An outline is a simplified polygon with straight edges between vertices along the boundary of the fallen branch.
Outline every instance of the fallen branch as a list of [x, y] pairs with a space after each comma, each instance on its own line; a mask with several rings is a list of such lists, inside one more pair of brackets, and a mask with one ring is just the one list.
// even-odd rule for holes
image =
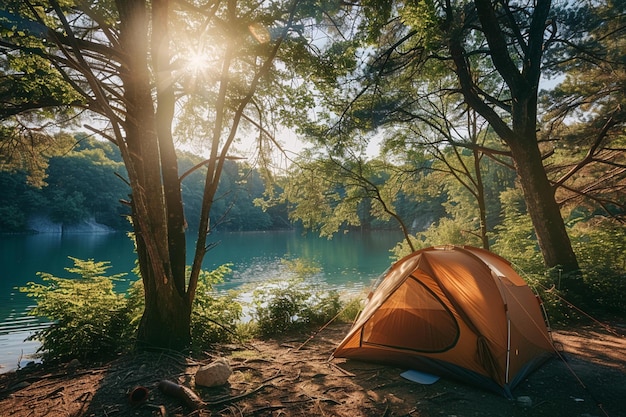
[[332, 399], [326, 398], [316, 398], [312, 397], [305, 400], [283, 401], [281, 405], [271, 405], [258, 408], [251, 411], [251, 414], [255, 415], [264, 412], [280, 410], [282, 409], [295, 407], [295, 406], [316, 401], [323, 402], [327, 402], [336, 405], [341, 405], [341, 403]]
[[284, 405], [277, 405], [275, 406], [266, 406], [255, 409], [251, 411], [251, 414], [254, 415], [261, 413], [269, 412], [279, 410], [286, 408], [288, 407]]
[[338, 401], [331, 398], [325, 397], [312, 397], [307, 395], [308, 398], [304, 400], [289, 400], [281, 401], [285, 404], [297, 404], [301, 403], [314, 402], [316, 401], [329, 403], [335, 405], [342, 405], [342, 403]]
[[91, 398], [93, 394], [92, 392], [88, 391], [89, 392], [85, 392], [78, 397], [76, 401], [79, 401], [81, 404], [80, 408], [76, 414], [74, 415], [82, 415], [83, 411], [84, 408], [89, 405], [89, 401]]
[[189, 388], [185, 386], [177, 384], [171, 381], [167, 380], [161, 380], [158, 385], [159, 390], [165, 394], [177, 398], [182, 401], [190, 408], [194, 410], [201, 408], [205, 405], [204, 401], [194, 392]]

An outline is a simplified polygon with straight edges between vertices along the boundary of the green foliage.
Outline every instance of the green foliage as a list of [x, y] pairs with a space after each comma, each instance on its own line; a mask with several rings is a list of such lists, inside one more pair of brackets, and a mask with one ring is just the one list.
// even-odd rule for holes
[[495, 227], [495, 241], [491, 246], [491, 250], [508, 260], [515, 265], [528, 273], [543, 273], [544, 267], [530, 217], [527, 213], [522, 191], [516, 188], [501, 192], [501, 204], [503, 208], [501, 223]]
[[550, 318], [557, 323], [565, 323], [575, 318], [580, 318], [583, 314], [579, 309], [589, 314], [608, 312], [623, 314], [626, 310], [626, 302], [623, 296], [626, 292], [626, 231], [619, 223], [603, 218], [592, 218], [588, 220], [574, 222], [568, 230], [581, 270], [577, 275], [582, 274], [584, 289], [581, 294], [571, 295], [562, 291], [568, 279], [580, 279], [566, 274], [558, 267], [546, 270], [542, 263], [528, 216], [523, 213], [523, 202], [518, 191], [511, 190], [502, 194], [505, 205], [505, 217], [502, 223], [497, 229], [496, 241], [492, 246], [493, 250], [513, 263], [518, 270], [524, 271], [526, 280], [540, 295]]
[[13, 232], [18, 232], [24, 229], [26, 223], [26, 219], [25, 214], [21, 212], [17, 206], [13, 204], [14, 205], [9, 205], [0, 207], [0, 229], [10, 233]]
[[[330, 238], [338, 232], [345, 232], [352, 228], [409, 228], [405, 225], [415, 219], [416, 215], [424, 210], [432, 211], [428, 204], [418, 204], [410, 194], [414, 191], [414, 182], [418, 182], [415, 173], [410, 168], [395, 166], [381, 158], [370, 159], [353, 155], [344, 157], [330, 156], [307, 160], [308, 156], [303, 156], [300, 162], [294, 165], [285, 182], [283, 194], [275, 201], [290, 205], [289, 217], [292, 221], [301, 223], [304, 228], [317, 231], [321, 236]], [[270, 205], [277, 203], [267, 200], [263, 203]]]
[[256, 289], [252, 293], [253, 315], [256, 320], [258, 334], [263, 337], [270, 337], [281, 333], [298, 330], [312, 326], [321, 326], [336, 316], [343, 307], [338, 292], [322, 288], [318, 285], [305, 282], [305, 276], [311, 276], [317, 269], [307, 265], [299, 260], [295, 261], [284, 261], [297, 275], [293, 278], [276, 280], [265, 282]]
[[[0, 188], [4, 192], [0, 196], [0, 213], [7, 213], [0, 217], [0, 232], [17, 232], [27, 230], [28, 218], [35, 215], [48, 217], [52, 220], [67, 226], [90, 219], [116, 230], [128, 230], [128, 208], [119, 202], [128, 199], [129, 187], [118, 175], [125, 178], [126, 172], [117, 149], [108, 143], [89, 138], [79, 132], [74, 138], [56, 137], [57, 145], [64, 141], [66, 148], [62, 155], [47, 152], [45, 169], [41, 175], [47, 179], [40, 189], [31, 184], [26, 172], [3, 163], [6, 157], [0, 155]], [[211, 216], [211, 223], [221, 230], [237, 231], [278, 229], [291, 226], [287, 220], [286, 206], [280, 204], [267, 211], [253, 201], [264, 194], [265, 186], [258, 170], [232, 161], [227, 161], [220, 183]], [[186, 214], [192, 228], [196, 227], [201, 205], [205, 174], [205, 169], [201, 169], [184, 178], [182, 185]], [[199, 157], [185, 153], [181, 160], [181, 173], [202, 161]], [[75, 146], [72, 151], [67, 151], [69, 142]], [[32, 149], [34, 153], [39, 154], [39, 150]]]
[[[255, 199], [260, 198], [265, 191], [265, 185], [258, 170], [244, 164], [226, 160], [210, 215], [211, 223], [215, 229], [226, 231], [242, 231], [283, 229], [291, 225], [286, 221], [287, 217], [286, 205], [279, 205], [271, 211], [266, 210], [255, 203]], [[204, 183], [206, 176], [206, 168], [203, 167], [187, 174], [182, 182], [182, 192], [185, 203], [185, 214], [191, 228], [195, 228], [200, 215]], [[184, 174], [202, 161], [201, 157], [187, 153], [181, 153], [179, 160], [179, 171]]]
[[[446, 245], [467, 245], [481, 247], [480, 237], [473, 232], [476, 226], [468, 223], [460, 219], [453, 219], [444, 217], [424, 231], [416, 234], [410, 237], [415, 250], [433, 246]], [[411, 249], [405, 241], [401, 241], [392, 250], [396, 258], [400, 258], [411, 253]]]
[[575, 309], [568, 301], [565, 295], [558, 287], [558, 283], [559, 277], [562, 271], [556, 270], [546, 270], [542, 273], [525, 274], [523, 270], [516, 268], [529, 286], [541, 299], [543, 308], [550, 322], [554, 325], [565, 325], [573, 320], [580, 318], [580, 312]]
[[[231, 272], [230, 265], [223, 265], [211, 271], [201, 271], [191, 313], [191, 329], [192, 341], [191, 350], [196, 351], [204, 351], [208, 345], [218, 343], [231, 342], [237, 335], [237, 326], [242, 314], [242, 307], [237, 298], [238, 294], [234, 291], [218, 294], [214, 287], [223, 282], [225, 276]], [[144, 294], [142, 281], [138, 280], [129, 287], [127, 299], [127, 308], [131, 322], [134, 328], [138, 326], [144, 307]]]
[[349, 323], [354, 322], [362, 310], [364, 306], [364, 299], [361, 297], [353, 297], [344, 301], [342, 309], [337, 319], [342, 322]]
[[622, 224], [604, 219], [592, 219], [586, 222], [578, 222], [571, 228], [572, 243], [581, 267], [585, 285], [588, 290], [583, 301], [586, 305], [596, 309], [603, 309], [617, 313], [626, 313], [626, 301], [624, 297], [626, 293], [626, 230]]
[[75, 143], [69, 135], [60, 133], [53, 136], [37, 132], [24, 132], [21, 122], [13, 118], [2, 121], [0, 128], [0, 171], [10, 173], [21, 179], [22, 175], [26, 175], [24, 182], [34, 188], [40, 188], [46, 184], [47, 170], [49, 163], [49, 158], [67, 153]]
[[[126, 274], [105, 275], [110, 262], [85, 261], [71, 257], [75, 267], [66, 268], [67, 272], [74, 274], [77, 278], [59, 278], [47, 273], [39, 273], [45, 283], [30, 283], [18, 289], [36, 300], [37, 305], [29, 314], [53, 321], [50, 326], [36, 332], [30, 339], [42, 341], [41, 350], [46, 361], [62, 361], [74, 358], [85, 359], [105, 358], [117, 353], [128, 351], [133, 346], [134, 337], [144, 309], [144, 297], [142, 280], [137, 280], [131, 285], [126, 294], [114, 291], [114, 282]], [[191, 316], [192, 350], [203, 351], [209, 344], [232, 341], [236, 334], [236, 327], [241, 317], [242, 307], [236, 299], [237, 293], [219, 294], [213, 289], [230, 271], [229, 265], [223, 265], [212, 271], [201, 273]]]
[[215, 343], [232, 341], [236, 334], [236, 327], [241, 317], [242, 311], [242, 306], [237, 300], [238, 293], [232, 291], [225, 294], [218, 294], [214, 289], [215, 285], [223, 282], [224, 276], [231, 272], [230, 265], [223, 265], [212, 271], [201, 271], [191, 316], [192, 349], [199, 351], [205, 350], [206, 346]]
[[[0, 109], [0, 118], [5, 118], [23, 113], [34, 112], [38, 111], [42, 115], [51, 117], [53, 113], [51, 109], [56, 108], [59, 114], [70, 113], [66, 104], [72, 103], [76, 105], [82, 104], [82, 98], [71, 86], [60, 71], [43, 56], [47, 53], [40, 49], [33, 43], [39, 43], [41, 39], [36, 37], [24, 40], [24, 32], [10, 32], [6, 34], [14, 40], [22, 38], [23, 46], [24, 50], [17, 54], [14, 49], [13, 53], [5, 54], [3, 60], [7, 68], [3, 68], [3, 75], [0, 79], [0, 93], [3, 97], [3, 105]], [[0, 33], [4, 32], [7, 22], [2, 19], [0, 23]]]
[[23, 205], [27, 206], [30, 203], [36, 206], [36, 201], [30, 201], [30, 187], [25, 182], [26, 177], [24, 173], [19, 173], [11, 174], [7, 172], [0, 172], [0, 189], [3, 191], [0, 194], [0, 230], [8, 232], [18, 232], [25, 229], [27, 214], [19, 208]]
[[341, 167], [332, 161], [316, 161], [305, 164], [297, 164], [289, 177], [289, 181], [285, 186], [281, 202], [289, 203], [292, 208], [289, 214], [291, 221], [300, 221], [306, 229], [317, 230], [321, 236], [330, 237], [335, 233], [343, 228], [360, 224], [357, 212], [357, 208], [363, 197], [350, 192], [341, 185]]
[[128, 348], [133, 340], [133, 328], [129, 324], [124, 294], [117, 294], [114, 290], [114, 281], [120, 279], [124, 274], [105, 276], [106, 271], [110, 266], [108, 262], [98, 262], [91, 259], [86, 261], [71, 258], [75, 266], [65, 270], [78, 277], [72, 278], [60, 278], [47, 273], [39, 272], [44, 284], [32, 282], [18, 289], [36, 300], [37, 305], [29, 314], [46, 318], [52, 321], [49, 327], [39, 330], [31, 338], [42, 342], [40, 350], [47, 361], [60, 361], [76, 358], [80, 359], [108, 357]]

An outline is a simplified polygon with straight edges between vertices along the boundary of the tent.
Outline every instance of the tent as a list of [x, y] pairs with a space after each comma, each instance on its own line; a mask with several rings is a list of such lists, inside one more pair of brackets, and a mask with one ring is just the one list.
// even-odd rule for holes
[[463, 381], [512, 397], [511, 390], [544, 361], [555, 353], [539, 300], [525, 282], [513, 269], [508, 261], [486, 250], [465, 246], [442, 246], [419, 250], [393, 264], [383, 277], [349, 332], [336, 349], [333, 356], [395, 365]]

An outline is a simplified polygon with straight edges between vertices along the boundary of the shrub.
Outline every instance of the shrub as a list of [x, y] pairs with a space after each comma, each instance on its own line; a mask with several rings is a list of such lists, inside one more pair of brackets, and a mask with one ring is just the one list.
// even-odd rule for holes
[[[110, 262], [85, 261], [70, 257], [74, 263], [74, 268], [65, 268], [69, 273], [76, 274], [78, 278], [59, 278], [47, 273], [37, 273], [43, 278], [44, 284], [31, 282], [18, 290], [37, 300], [37, 305], [29, 314], [46, 318], [52, 321], [51, 325], [36, 332], [28, 339], [39, 340], [42, 344], [39, 350], [46, 361], [63, 361], [75, 358], [84, 359], [105, 358], [130, 349], [134, 344], [135, 334], [144, 309], [144, 296], [142, 280], [138, 280], [131, 285], [126, 294], [114, 292], [114, 282], [126, 274], [104, 276]], [[231, 271], [227, 264], [209, 272], [203, 271], [200, 276], [191, 318], [192, 349], [201, 350], [211, 343], [231, 341], [236, 334], [235, 329], [241, 316], [242, 306], [235, 299], [237, 294], [218, 295], [214, 290], [214, 285], [223, 281], [223, 276]]]
[[231, 272], [230, 265], [223, 265], [210, 272], [202, 271], [200, 275], [192, 312], [191, 321], [192, 349], [201, 350], [209, 344], [231, 341], [237, 335], [236, 328], [242, 313], [242, 306], [236, 299], [238, 294], [233, 291], [218, 295], [214, 289], [215, 285], [223, 282], [225, 275]]
[[254, 317], [256, 318], [259, 335], [263, 337], [273, 336], [278, 334], [323, 324], [337, 315], [342, 306], [339, 295], [336, 291], [316, 290], [313, 285], [308, 285], [301, 279], [295, 278], [288, 280], [266, 282], [258, 289], [253, 292]]
[[310, 277], [320, 269], [308, 265], [299, 259], [295, 261], [283, 261], [289, 270], [295, 273], [295, 277], [265, 282], [252, 293], [253, 315], [256, 320], [257, 330], [260, 336], [265, 337], [273, 336], [278, 334], [323, 324], [335, 317], [342, 308], [342, 303], [338, 292], [326, 289], [314, 284], [305, 282], [305, 277]]
[[353, 296], [355, 297], [350, 298], [343, 302], [343, 306], [338, 318], [339, 321], [346, 323], [354, 322], [362, 310], [364, 306], [364, 298], [357, 296]]
[[583, 299], [584, 305], [590, 308], [599, 308], [616, 313], [626, 313], [626, 300], [624, 296], [626, 292], [626, 230], [622, 225], [605, 218], [601, 218], [577, 223], [571, 229], [572, 244], [581, 268], [585, 285], [588, 290]]
[[29, 340], [39, 340], [42, 344], [39, 350], [46, 361], [58, 361], [76, 358], [81, 359], [110, 356], [129, 347], [132, 342], [134, 330], [130, 324], [126, 302], [124, 295], [114, 293], [113, 282], [126, 274], [104, 276], [105, 272], [110, 266], [108, 262], [97, 262], [91, 259], [85, 261], [70, 257], [74, 263], [74, 267], [65, 269], [70, 273], [77, 275], [77, 278], [60, 278], [44, 272], [37, 273], [46, 284], [31, 282], [18, 289], [37, 301], [36, 307], [29, 314], [46, 318], [52, 321], [51, 325], [34, 333]]

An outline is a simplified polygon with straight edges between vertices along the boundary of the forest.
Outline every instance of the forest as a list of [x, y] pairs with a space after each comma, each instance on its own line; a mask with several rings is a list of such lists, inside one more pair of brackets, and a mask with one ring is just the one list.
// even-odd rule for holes
[[[70, 151], [49, 159], [45, 174], [45, 185], [37, 187], [26, 181], [27, 172], [0, 172], [0, 233], [36, 233], [28, 219], [47, 219], [52, 223], [60, 225], [59, 231], [68, 231], [82, 223], [92, 221], [110, 231], [131, 231], [130, 212], [120, 201], [128, 199], [129, 190], [124, 166], [117, 150], [109, 143], [87, 138], [85, 134], [76, 134]], [[231, 231], [270, 230], [292, 228], [284, 205], [265, 211], [253, 203], [254, 199], [262, 197], [265, 190], [265, 184], [257, 170], [233, 161], [228, 161], [218, 191], [219, 199], [211, 214], [211, 222], [216, 230]], [[186, 217], [191, 221], [197, 220], [200, 208], [203, 183], [200, 171], [188, 176], [183, 185]], [[179, 160], [181, 173], [202, 161], [200, 157], [189, 154], [183, 154]], [[197, 228], [197, 223], [189, 226]]]
[[[391, 2], [371, 0], [361, 2], [267, 1], [142, 1], [9, 0], [0, 16], [0, 130], [3, 231], [26, 230], [29, 216], [44, 213], [53, 221], [68, 224], [88, 218], [117, 229], [129, 222], [135, 241], [144, 302], [136, 333], [137, 343], [176, 349], [191, 343], [194, 302], [204, 275], [201, 264], [208, 247], [206, 238], [212, 229], [244, 230], [298, 227], [329, 237], [352, 228], [399, 228], [405, 237], [395, 250], [397, 256], [434, 244], [474, 245], [496, 252], [566, 297], [613, 311], [623, 311], [626, 262], [625, 204], [626, 166], [626, 79], [624, 3], [618, 1], [574, 2], [484, 0]], [[308, 145], [296, 155], [287, 153], [279, 133], [287, 130]], [[233, 150], [243, 134], [256, 139], [255, 155], [244, 160]], [[181, 144], [201, 149], [201, 159], [182, 149]], [[196, 245], [188, 248], [186, 238], [192, 235]]]
[[[101, 231], [130, 231], [129, 213], [121, 202], [127, 198], [129, 193], [124, 166], [118, 151], [109, 143], [88, 138], [85, 133], [73, 135], [71, 150], [48, 160], [43, 187], [38, 187], [28, 183], [26, 171], [0, 171], [0, 214], [0, 233], [36, 233], [28, 219], [46, 219], [61, 227], [53, 231], [71, 231], [79, 224], [92, 221], [104, 227]], [[266, 184], [258, 170], [240, 162], [228, 161], [217, 192], [218, 199], [211, 212], [212, 229], [219, 231], [260, 231], [288, 229], [303, 229], [302, 221], [295, 218], [290, 219], [286, 203], [279, 203], [264, 209], [261, 202], [266, 192]], [[422, 195], [418, 200], [399, 192], [394, 203], [404, 221], [410, 223], [413, 231], [422, 231], [447, 214], [443, 204], [449, 192], [444, 190]], [[202, 172], [198, 171], [188, 176], [183, 183], [183, 194], [186, 218], [191, 222], [197, 219], [201, 204], [202, 186]], [[399, 225], [394, 221], [374, 217], [367, 208], [373, 203], [366, 198], [359, 211], [358, 229], [396, 229]], [[187, 152], [179, 158], [181, 174], [203, 160], [199, 157]], [[492, 183], [487, 185], [495, 196], [502, 190], [503, 184]], [[492, 217], [498, 217], [499, 202], [494, 200]], [[189, 227], [194, 228], [198, 225], [190, 223]], [[510, 182], [514, 175], [510, 172]]]

